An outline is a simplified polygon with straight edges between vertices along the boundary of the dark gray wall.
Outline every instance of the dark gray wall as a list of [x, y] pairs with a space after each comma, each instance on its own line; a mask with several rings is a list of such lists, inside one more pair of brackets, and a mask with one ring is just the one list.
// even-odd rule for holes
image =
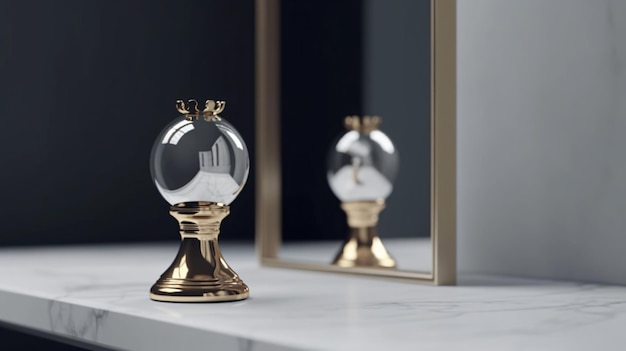
[[[254, 4], [252, 0], [229, 1], [225, 0], [172, 2], [158, 1], [87, 1], [75, 0], [53, 1], [0, 1], [0, 115], [2, 123], [0, 143], [0, 217], [2, 221], [0, 245], [178, 239], [176, 221], [168, 215], [168, 206], [151, 182], [148, 164], [151, 146], [159, 131], [177, 115], [174, 104], [178, 98], [213, 98], [227, 100], [227, 107], [223, 115], [237, 127], [253, 151], [254, 143]], [[252, 239], [254, 224], [254, 180], [250, 179], [223, 225], [223, 239]]]

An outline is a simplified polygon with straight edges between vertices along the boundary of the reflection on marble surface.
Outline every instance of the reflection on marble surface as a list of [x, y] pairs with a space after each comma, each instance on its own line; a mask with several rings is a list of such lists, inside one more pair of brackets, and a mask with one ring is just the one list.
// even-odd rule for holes
[[[430, 238], [416, 238], [412, 239], [400, 238], [383, 238], [386, 249], [392, 253], [397, 265], [397, 270], [421, 272], [432, 272], [432, 251]], [[338, 240], [336, 241], [289, 242], [282, 243], [279, 255], [279, 259], [287, 261], [295, 261], [305, 263], [328, 264], [336, 254], [337, 247], [340, 247], [343, 241]]]
[[560, 282], [460, 275], [460, 287], [435, 287], [404, 282], [355, 276], [271, 268], [259, 268], [251, 246], [223, 245], [223, 249], [251, 288], [251, 299], [234, 303], [212, 304], [164, 304], [150, 301], [147, 295], [153, 276], [164, 268], [162, 264], [177, 251], [177, 242], [163, 245], [136, 244], [121, 246], [108, 245], [46, 248], [0, 249], [0, 274], [11, 279], [0, 280], [0, 321], [93, 343], [99, 346], [127, 350], [176, 350], [181, 346], [222, 350], [473, 350], [582, 350], [599, 349], [616, 350], [626, 343], [623, 327], [626, 323], [626, 287], [606, 286]]

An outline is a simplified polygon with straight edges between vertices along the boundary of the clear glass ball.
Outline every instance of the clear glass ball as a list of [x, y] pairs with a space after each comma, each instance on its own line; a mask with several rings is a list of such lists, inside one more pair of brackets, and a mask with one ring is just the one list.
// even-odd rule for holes
[[343, 202], [385, 200], [393, 190], [393, 182], [397, 174], [399, 163], [398, 153], [394, 145], [387, 135], [379, 130], [373, 130], [367, 134], [356, 130], [350, 130], [338, 139], [329, 151], [327, 161], [327, 179], [332, 192]]
[[244, 140], [233, 126], [222, 118], [215, 118], [207, 120], [200, 116], [191, 120], [181, 116], [165, 127], [156, 139], [151, 152], [150, 168], [153, 181], [163, 198], [172, 205], [187, 202], [212, 202], [230, 204], [237, 196], [245, 184], [249, 173], [249, 154]]

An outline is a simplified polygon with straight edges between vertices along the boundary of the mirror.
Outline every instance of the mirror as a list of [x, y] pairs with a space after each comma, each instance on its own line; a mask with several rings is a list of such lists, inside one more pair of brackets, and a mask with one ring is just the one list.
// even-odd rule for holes
[[314, 2], [257, 0], [257, 244], [263, 265], [406, 278], [438, 284], [455, 284], [454, 134], [454, 0], [370, 0], [335, 2], [329, 0]]

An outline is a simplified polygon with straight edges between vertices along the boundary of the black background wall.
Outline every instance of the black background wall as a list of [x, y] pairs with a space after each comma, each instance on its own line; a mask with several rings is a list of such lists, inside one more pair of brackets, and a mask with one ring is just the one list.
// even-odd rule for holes
[[[151, 146], [159, 131], [176, 116], [175, 101], [194, 97], [199, 100], [210, 98], [227, 100], [227, 107], [223, 115], [237, 127], [253, 151], [254, 143], [254, 0], [169, 1], [132, 1], [128, 2], [65, 0], [56, 1], [0, 1], [0, 184], [0, 245], [17, 244], [21, 245], [156, 240], [178, 240], [176, 221], [168, 215], [168, 206], [151, 182], [148, 165]], [[254, 180], [250, 179], [224, 223], [225, 239], [252, 239], [254, 227]]]

